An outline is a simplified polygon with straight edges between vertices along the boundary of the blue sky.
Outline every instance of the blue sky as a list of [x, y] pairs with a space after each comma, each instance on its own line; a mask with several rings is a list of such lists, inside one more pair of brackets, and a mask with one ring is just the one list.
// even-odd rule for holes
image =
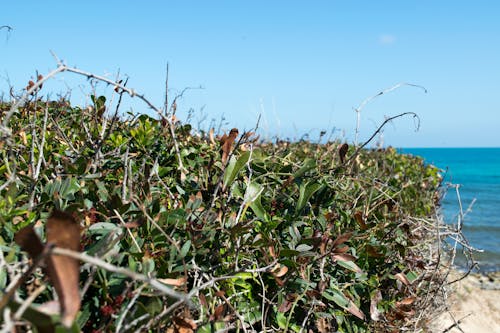
[[[269, 138], [278, 135], [295, 139], [308, 132], [312, 140], [317, 139], [321, 130], [339, 129], [334, 135], [353, 141], [356, 118], [354, 109], [365, 99], [402, 81], [425, 86], [429, 92], [405, 86], [375, 100], [364, 108], [361, 114], [360, 141], [369, 137], [385, 117], [409, 111], [418, 113], [421, 119], [420, 130], [416, 133], [413, 118], [399, 119], [386, 127], [384, 133], [385, 144], [401, 147], [480, 146], [500, 146], [500, 1], [422, 1], [85, 1], [9, 1], [1, 5], [0, 25], [10, 25], [14, 30], [0, 29], [0, 91], [7, 95], [10, 84], [19, 92], [36, 72], [45, 73], [57, 67], [49, 51], [53, 51], [69, 65], [114, 78], [117, 72], [129, 77], [129, 86], [141, 91], [157, 105], [162, 106], [166, 63], [170, 66], [169, 81], [172, 95], [186, 87], [203, 86], [202, 90], [189, 90], [179, 104], [178, 117], [186, 120], [189, 109], [195, 110], [191, 118], [195, 126], [208, 127], [211, 119], [225, 118], [228, 128], [251, 129], [261, 113], [260, 133]], [[74, 103], [85, 104], [90, 88], [86, 81], [72, 74], [65, 73], [52, 80], [42, 91], [53, 94], [70, 89]], [[149, 112], [143, 104], [132, 101], [125, 106], [139, 112]], [[111, 94], [112, 89], [101, 86], [101, 92]]]

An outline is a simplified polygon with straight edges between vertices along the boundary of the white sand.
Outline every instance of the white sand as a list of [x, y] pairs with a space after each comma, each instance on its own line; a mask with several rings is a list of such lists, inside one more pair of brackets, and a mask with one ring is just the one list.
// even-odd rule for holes
[[488, 277], [477, 274], [470, 275], [463, 280], [454, 285], [455, 291], [450, 298], [451, 309], [450, 313], [443, 314], [435, 323], [435, 332], [442, 332], [454, 324], [452, 314], [456, 321], [460, 320], [460, 327], [462, 331], [455, 327], [446, 332], [455, 333], [463, 332], [468, 333], [500, 333], [500, 273], [494, 273]]

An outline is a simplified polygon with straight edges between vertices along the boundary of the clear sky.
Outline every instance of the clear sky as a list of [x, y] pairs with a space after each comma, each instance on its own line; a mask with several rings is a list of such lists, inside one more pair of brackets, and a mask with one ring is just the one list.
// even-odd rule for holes
[[[202, 86], [203, 90], [189, 90], [179, 104], [178, 117], [187, 120], [189, 108], [193, 110], [192, 121], [195, 126], [208, 127], [211, 119], [225, 118], [228, 128], [251, 129], [261, 113], [260, 131], [267, 138], [277, 135], [293, 138], [309, 133], [311, 139], [317, 139], [321, 130], [340, 129], [334, 135], [353, 141], [356, 118], [354, 109], [365, 99], [402, 81], [424, 86], [428, 93], [416, 88], [405, 86], [375, 100], [364, 108], [361, 114], [360, 141], [369, 137], [385, 117], [408, 111], [416, 112], [421, 118], [421, 129], [416, 133], [413, 118], [397, 119], [384, 130], [385, 144], [401, 147], [480, 146], [500, 146], [500, 1], [238, 1], [27, 1], [4, 1], [0, 7], [0, 25], [9, 25], [13, 31], [0, 30], [0, 92], [8, 96], [9, 85], [19, 92], [38, 71], [43, 74], [55, 68], [56, 64], [49, 51], [53, 51], [69, 65], [114, 78], [118, 72], [129, 77], [129, 86], [141, 91], [159, 107], [163, 101], [166, 62], [170, 67], [169, 81], [172, 95], [186, 87]], [[91, 90], [84, 80], [68, 73], [57, 76], [43, 91], [56, 96], [58, 92], [71, 89], [72, 99], [81, 104], [87, 103], [84, 96]], [[132, 101], [130, 105], [136, 112], [149, 112], [144, 105]]]

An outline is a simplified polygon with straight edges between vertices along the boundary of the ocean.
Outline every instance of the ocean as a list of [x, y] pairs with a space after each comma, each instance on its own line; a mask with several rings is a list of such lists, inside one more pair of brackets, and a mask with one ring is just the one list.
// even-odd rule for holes
[[[426, 163], [432, 164], [443, 170], [444, 183], [460, 184], [459, 191], [464, 213], [473, 202], [473, 204], [464, 219], [463, 231], [472, 246], [484, 252], [476, 253], [474, 257], [478, 263], [482, 272], [495, 271], [500, 271], [500, 148], [404, 148], [399, 150], [404, 153], [423, 157]], [[459, 202], [455, 188], [448, 190], [442, 202], [442, 212], [446, 223], [456, 223], [459, 211]], [[459, 257], [457, 264], [462, 264]]]

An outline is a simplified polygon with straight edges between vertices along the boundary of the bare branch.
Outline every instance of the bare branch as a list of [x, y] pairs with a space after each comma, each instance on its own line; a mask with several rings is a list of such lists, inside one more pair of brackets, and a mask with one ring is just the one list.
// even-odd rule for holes
[[51, 250], [54, 255], [61, 255], [66, 256], [94, 265], [113, 273], [124, 275], [136, 281], [141, 281], [146, 283], [158, 291], [168, 296], [184, 302], [185, 303], [189, 303], [189, 298], [184, 294], [178, 292], [163, 284], [158, 280], [132, 271], [125, 268], [116, 266], [111, 264], [96, 257], [90, 256], [86, 254], [56, 247]]
[[362, 109], [370, 102], [376, 98], [382, 95], [386, 94], [395, 90], [403, 86], [409, 86], [418, 88], [423, 89], [424, 92], [427, 93], [427, 91], [425, 87], [419, 85], [403, 82], [401, 82], [391, 87], [381, 91], [375, 95], [372, 96], [366, 99], [356, 108], [355, 109], [356, 114], [357, 112], [357, 117], [355, 135], [355, 145], [359, 144], [358, 143], [358, 139], [360, 123], [360, 114]]

